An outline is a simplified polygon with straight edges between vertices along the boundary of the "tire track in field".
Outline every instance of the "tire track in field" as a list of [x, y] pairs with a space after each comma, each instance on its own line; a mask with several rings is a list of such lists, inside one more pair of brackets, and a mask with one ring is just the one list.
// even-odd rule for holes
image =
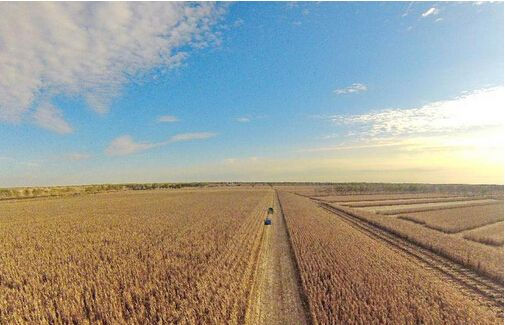
[[504, 292], [502, 286], [478, 274], [473, 271], [430, 251], [387, 231], [373, 225], [363, 220], [356, 218], [341, 210], [328, 204], [320, 203], [319, 206], [324, 209], [339, 217], [354, 228], [379, 241], [385, 244], [394, 250], [422, 263], [425, 267], [438, 273], [444, 278], [456, 285], [460, 287], [462, 292], [496, 311], [499, 315], [503, 315]]
[[294, 258], [284, 218], [276, 192], [273, 192], [272, 205], [274, 212], [272, 218], [272, 225], [263, 227], [261, 249], [256, 272], [255, 280], [246, 314], [246, 324], [310, 324], [303, 298], [296, 262]]

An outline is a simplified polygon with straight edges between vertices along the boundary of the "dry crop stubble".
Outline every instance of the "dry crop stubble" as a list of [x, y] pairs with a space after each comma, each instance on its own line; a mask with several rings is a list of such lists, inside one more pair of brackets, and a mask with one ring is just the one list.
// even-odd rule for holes
[[484, 226], [485, 225], [496, 223], [503, 220], [504, 216], [503, 211], [503, 204], [495, 204], [497, 205], [477, 206], [460, 208], [446, 209], [414, 213], [409, 213], [398, 217], [400, 218], [422, 224], [426, 227], [449, 233], [455, 233]]
[[482, 199], [477, 197], [451, 197], [449, 198], [425, 198], [403, 199], [390, 200], [374, 201], [354, 202], [346, 203], [341, 203], [341, 205], [357, 208], [364, 207], [394, 206], [399, 205], [419, 204], [426, 203], [449, 202], [468, 201]]
[[18, 202], [2, 204], [0, 211], [0, 287], [0, 323], [68, 323], [72, 322], [105, 323], [241, 323], [246, 309], [255, 254], [258, 250], [262, 216], [271, 199], [271, 190], [224, 190], [216, 191], [115, 193], [56, 199]]
[[504, 221], [489, 225], [466, 232], [463, 237], [467, 239], [486, 244], [488, 245], [499, 246], [503, 247], [504, 241]]
[[402, 213], [409, 213], [429, 211], [454, 208], [465, 207], [481, 206], [498, 204], [501, 202], [493, 199], [484, 199], [482, 200], [461, 201], [455, 202], [440, 202], [434, 203], [414, 204], [400, 205], [396, 206], [374, 207], [368, 207], [362, 208], [363, 210], [370, 211], [380, 214], [387, 215], [394, 215]]
[[432, 229], [427, 228], [422, 225], [390, 216], [379, 215], [371, 212], [360, 209], [354, 209], [333, 204], [337, 208], [355, 217], [368, 222], [380, 228], [388, 231], [402, 238], [404, 238], [422, 247], [430, 250], [449, 259], [472, 269], [478, 273], [486, 276], [498, 282], [503, 282], [503, 247], [498, 249], [483, 244], [470, 241]]
[[462, 295], [455, 289], [430, 272], [351, 227], [334, 215], [323, 210], [310, 200], [285, 192], [280, 192], [280, 197], [290, 235], [292, 239], [296, 258], [300, 267], [303, 285], [308, 297], [312, 318], [316, 324], [371, 323], [502, 323], [504, 319], [498, 319], [494, 313]]
[[337, 202], [344, 202], [348, 203], [353, 202], [367, 202], [390, 200], [398, 200], [421, 199], [448, 198], [457, 197], [452, 195], [436, 193], [428, 193], [406, 194], [386, 194], [382, 193], [380, 194], [364, 194], [342, 195], [335, 195], [320, 197], [314, 197], [314, 199], [332, 203]]

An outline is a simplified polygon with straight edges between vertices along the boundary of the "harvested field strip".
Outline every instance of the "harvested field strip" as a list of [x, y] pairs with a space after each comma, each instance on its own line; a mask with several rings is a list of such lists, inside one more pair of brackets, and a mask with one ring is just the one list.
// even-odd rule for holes
[[459, 197], [461, 196], [438, 194], [434, 193], [432, 194], [387, 194], [349, 195], [335, 195], [323, 197], [313, 197], [314, 199], [327, 202], [354, 202], [373, 201], [396, 200], [414, 199], [433, 198], [442, 198]]
[[390, 215], [418, 212], [446, 209], [465, 207], [479, 206], [497, 204], [501, 202], [496, 200], [490, 199], [485, 199], [483, 200], [464, 201], [458, 202], [440, 202], [436, 203], [414, 204], [403, 205], [382, 207], [375, 207], [361, 208], [361, 209], [377, 213], [377, 214]]
[[461, 294], [457, 286], [441, 280], [438, 274], [431, 270], [420, 267], [419, 262], [407, 258], [383, 243], [354, 228], [341, 219], [319, 207], [308, 199], [284, 192], [279, 192], [280, 197], [296, 257], [301, 273], [303, 286], [307, 295], [314, 324], [358, 324], [381, 323], [385, 324], [446, 323], [502, 323], [502, 316], [496, 315], [496, 308], [483, 307], [479, 302]]
[[341, 205], [346, 206], [358, 208], [361, 207], [389, 206], [402, 205], [418, 204], [427, 203], [448, 202], [467, 201], [478, 200], [483, 198], [475, 197], [452, 197], [450, 198], [432, 198], [410, 199], [387, 200], [381, 201], [367, 201], [361, 202], [341, 203]]
[[378, 215], [364, 210], [335, 206], [331, 206], [355, 217], [366, 221], [384, 230], [386, 230], [400, 237], [408, 240], [422, 247], [432, 251], [462, 265], [469, 267], [478, 273], [487, 276], [495, 281], [499, 283], [503, 283], [503, 249], [499, 250], [482, 244], [473, 242], [448, 234], [413, 223], [413, 222], [387, 216]]
[[501, 315], [503, 312], [503, 286], [490, 281], [486, 278], [450, 260], [436, 254], [399, 237], [394, 234], [376, 227], [368, 222], [356, 218], [342, 211], [327, 205], [322, 205], [322, 207], [334, 213], [362, 231], [379, 240], [384, 242], [393, 248], [415, 258], [440, 273], [445, 277], [453, 280], [465, 288], [470, 290], [477, 295], [479, 300], [484, 299], [487, 303], [494, 304], [500, 308]]
[[504, 220], [503, 208], [503, 204], [493, 204], [495, 205], [478, 206], [459, 208], [446, 209], [440, 210], [421, 212], [411, 213], [404, 215], [400, 215], [399, 218], [412, 221], [417, 223], [422, 224], [426, 227], [449, 233], [455, 233], [484, 226]]
[[489, 245], [498, 246], [503, 246], [504, 242], [504, 221], [482, 227], [468, 232], [464, 234], [464, 238]]

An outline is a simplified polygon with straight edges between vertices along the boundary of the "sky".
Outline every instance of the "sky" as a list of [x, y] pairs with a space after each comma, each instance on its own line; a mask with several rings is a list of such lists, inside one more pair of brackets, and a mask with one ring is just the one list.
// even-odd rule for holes
[[140, 182], [254, 181], [478, 183], [503, 184], [504, 31], [502, 2], [340, 2], [137, 3], [127, 2], [61, 3], [5, 3], [0, 3], [0, 187]]

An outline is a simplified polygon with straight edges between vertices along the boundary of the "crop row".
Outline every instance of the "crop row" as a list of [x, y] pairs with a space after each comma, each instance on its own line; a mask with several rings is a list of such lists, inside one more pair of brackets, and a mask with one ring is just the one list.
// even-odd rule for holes
[[393, 215], [403, 213], [409, 213], [429, 211], [454, 208], [465, 207], [482, 206], [494, 204], [498, 204], [499, 201], [492, 199], [483, 199], [481, 200], [462, 201], [456, 202], [446, 202], [430, 203], [418, 204], [410, 205], [412, 204], [394, 206], [378, 207], [374, 207], [362, 208], [365, 210], [372, 211], [379, 214], [388, 215]]
[[434, 274], [415, 263], [348, 225], [336, 216], [323, 210], [308, 199], [284, 192], [280, 192], [280, 198], [302, 280], [303, 288], [307, 297], [313, 322], [317, 324], [369, 324], [373, 323], [390, 324], [431, 324], [450, 323], [454, 324], [473, 323], [501, 323], [499, 319], [489, 310], [462, 295], [453, 287], [442, 281]]
[[474, 270], [478, 273], [486, 276], [498, 282], [503, 282], [503, 249], [498, 249], [473, 242], [448, 234], [433, 229], [427, 228], [422, 225], [398, 218], [380, 215], [367, 211], [345, 207], [338, 207], [343, 211], [357, 218], [371, 223], [380, 228], [395, 234], [400, 237], [408, 240], [422, 247], [430, 250], [451, 260]]
[[504, 221], [498, 222], [491, 225], [480, 228], [467, 232], [464, 236], [464, 238], [471, 240], [489, 245], [499, 246], [503, 246], [504, 242]]
[[460, 208], [446, 209], [413, 213], [409, 213], [398, 217], [424, 225], [426, 227], [449, 233], [455, 233], [502, 221], [504, 217], [503, 210], [503, 204], [494, 204], [496, 205], [478, 206]]
[[349, 203], [342, 203], [341, 205], [357, 208], [364, 207], [373, 207], [394, 206], [401, 205], [420, 204], [427, 203], [448, 202], [469, 201], [474, 200], [478, 200], [480, 197], [443, 197], [441, 198], [425, 198], [403, 199], [396, 199], [376, 201], [353, 202]]
[[114, 193], [58, 199], [11, 202], [0, 207], [0, 323], [104, 323], [113, 324], [136, 323], [180, 323], [184, 324], [207, 323], [242, 323], [245, 315], [261, 234], [261, 218], [271, 199], [271, 191], [197, 191], [193, 192]]
[[335, 195], [323, 197], [315, 197], [316, 199], [321, 200], [327, 202], [354, 203], [375, 202], [389, 200], [400, 200], [423, 199], [450, 198], [454, 197], [448, 194], [434, 193], [408, 194], [402, 193], [391, 193], [373, 194], [369, 194], [363, 193], [365, 194], [343, 195]]

